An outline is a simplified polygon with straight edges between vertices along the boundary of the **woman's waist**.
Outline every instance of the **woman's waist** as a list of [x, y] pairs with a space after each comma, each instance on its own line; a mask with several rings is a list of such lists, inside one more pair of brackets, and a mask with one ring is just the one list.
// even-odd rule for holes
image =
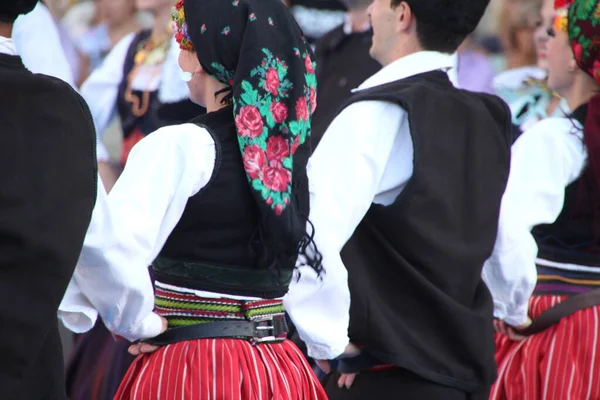
[[217, 265], [205, 262], [172, 260], [160, 257], [153, 262], [152, 273], [158, 282], [200, 293], [200, 297], [219, 297], [217, 296], [206, 296], [201, 293], [223, 293], [225, 297], [244, 300], [261, 299], [275, 299], [283, 297], [286, 293], [293, 274], [293, 270], [277, 270], [253, 268], [249, 267]]
[[595, 289], [600, 289], [600, 273], [594, 268], [588, 268], [584, 266], [564, 268], [557, 266], [550, 266], [537, 264], [537, 283], [534, 291], [534, 295], [541, 296], [549, 295], [570, 296], [588, 292]]
[[247, 296], [239, 296], [196, 290], [192, 288], [180, 287], [155, 281], [155, 312], [167, 319], [170, 327], [178, 327], [210, 322], [223, 321], [262, 321], [284, 316], [285, 312], [282, 298], [267, 299]]

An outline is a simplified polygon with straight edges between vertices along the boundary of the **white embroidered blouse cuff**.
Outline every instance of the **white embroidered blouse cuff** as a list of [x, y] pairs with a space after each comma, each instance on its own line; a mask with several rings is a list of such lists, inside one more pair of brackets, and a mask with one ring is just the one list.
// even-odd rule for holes
[[526, 322], [528, 317], [528, 302], [527, 300], [511, 310], [503, 303], [499, 301], [494, 300], [494, 317], [504, 321], [509, 325], [515, 327], [523, 326]]
[[66, 328], [75, 333], [81, 334], [90, 330], [95, 324], [98, 317], [98, 312], [83, 293], [73, 278], [70, 282], [58, 312], [58, 316]]

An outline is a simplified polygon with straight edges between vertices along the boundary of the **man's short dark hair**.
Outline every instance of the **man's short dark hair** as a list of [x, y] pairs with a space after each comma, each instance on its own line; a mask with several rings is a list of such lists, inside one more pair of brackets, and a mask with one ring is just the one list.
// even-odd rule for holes
[[38, 0], [1, 0], [0, 5], [0, 23], [7, 23], [12, 24], [16, 20], [19, 15], [26, 14], [30, 12], [34, 9], [38, 2]]
[[489, 4], [489, 0], [391, 0], [391, 7], [396, 8], [400, 3], [405, 2], [409, 5], [417, 21], [416, 32], [421, 45], [425, 50], [436, 51], [446, 53], [454, 53], [463, 41], [475, 28]]

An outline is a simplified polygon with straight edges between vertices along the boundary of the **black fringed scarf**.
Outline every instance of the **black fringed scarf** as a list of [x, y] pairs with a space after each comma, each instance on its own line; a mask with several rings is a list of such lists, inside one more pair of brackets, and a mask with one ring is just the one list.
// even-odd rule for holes
[[321, 272], [321, 257], [315, 247], [309, 256], [306, 249], [314, 241], [307, 233], [308, 207], [308, 183], [306, 175], [306, 166], [310, 153], [311, 116], [316, 106], [316, 80], [312, 53], [291, 13], [279, 0], [181, 0], [174, 8], [172, 13], [176, 38], [183, 50], [195, 50], [202, 68], [229, 89], [241, 153], [251, 190], [261, 212], [261, 222], [256, 235], [265, 247], [265, 259], [261, 264], [266, 264], [268, 268], [293, 268], [300, 253], [317, 272]]

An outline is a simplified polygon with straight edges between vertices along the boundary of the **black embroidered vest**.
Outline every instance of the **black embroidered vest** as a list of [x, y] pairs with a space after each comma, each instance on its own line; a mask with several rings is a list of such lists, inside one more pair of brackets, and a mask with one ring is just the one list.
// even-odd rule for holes
[[351, 298], [350, 338], [383, 363], [389, 363], [409, 370], [429, 380], [471, 392], [483, 390], [492, 384], [496, 375], [492, 319], [493, 305], [491, 296], [481, 277], [482, 265], [491, 254], [496, 238], [501, 198], [508, 178], [510, 159], [511, 121], [509, 109], [498, 97], [455, 89], [444, 72], [433, 71], [362, 91], [354, 95], [348, 104], [364, 100], [378, 100], [396, 103], [407, 112], [414, 151], [413, 176], [395, 202], [387, 206], [373, 204], [342, 252], [343, 261], [348, 270]]
[[[532, 231], [539, 249], [538, 258], [559, 264], [575, 264], [581, 266], [600, 267], [600, 242], [594, 231], [594, 205], [589, 194], [598, 189], [594, 187], [595, 183], [588, 180], [586, 176], [587, 166], [581, 177], [576, 180], [566, 187], [563, 209], [555, 222], [551, 224], [538, 225]], [[574, 111], [572, 117], [584, 126], [587, 113], [587, 106], [583, 106]]]
[[292, 270], [277, 272], [265, 269], [262, 261], [265, 253], [257, 230], [259, 223], [259, 210], [251, 194], [239, 146], [232, 108], [228, 107], [196, 118], [192, 122], [207, 129], [215, 141], [216, 159], [213, 174], [208, 184], [197, 194], [189, 199], [181, 219], [169, 237], [153, 267], [154, 277], [161, 282], [196, 289], [228, 294], [267, 298], [282, 297], [286, 292], [291, 278]]

